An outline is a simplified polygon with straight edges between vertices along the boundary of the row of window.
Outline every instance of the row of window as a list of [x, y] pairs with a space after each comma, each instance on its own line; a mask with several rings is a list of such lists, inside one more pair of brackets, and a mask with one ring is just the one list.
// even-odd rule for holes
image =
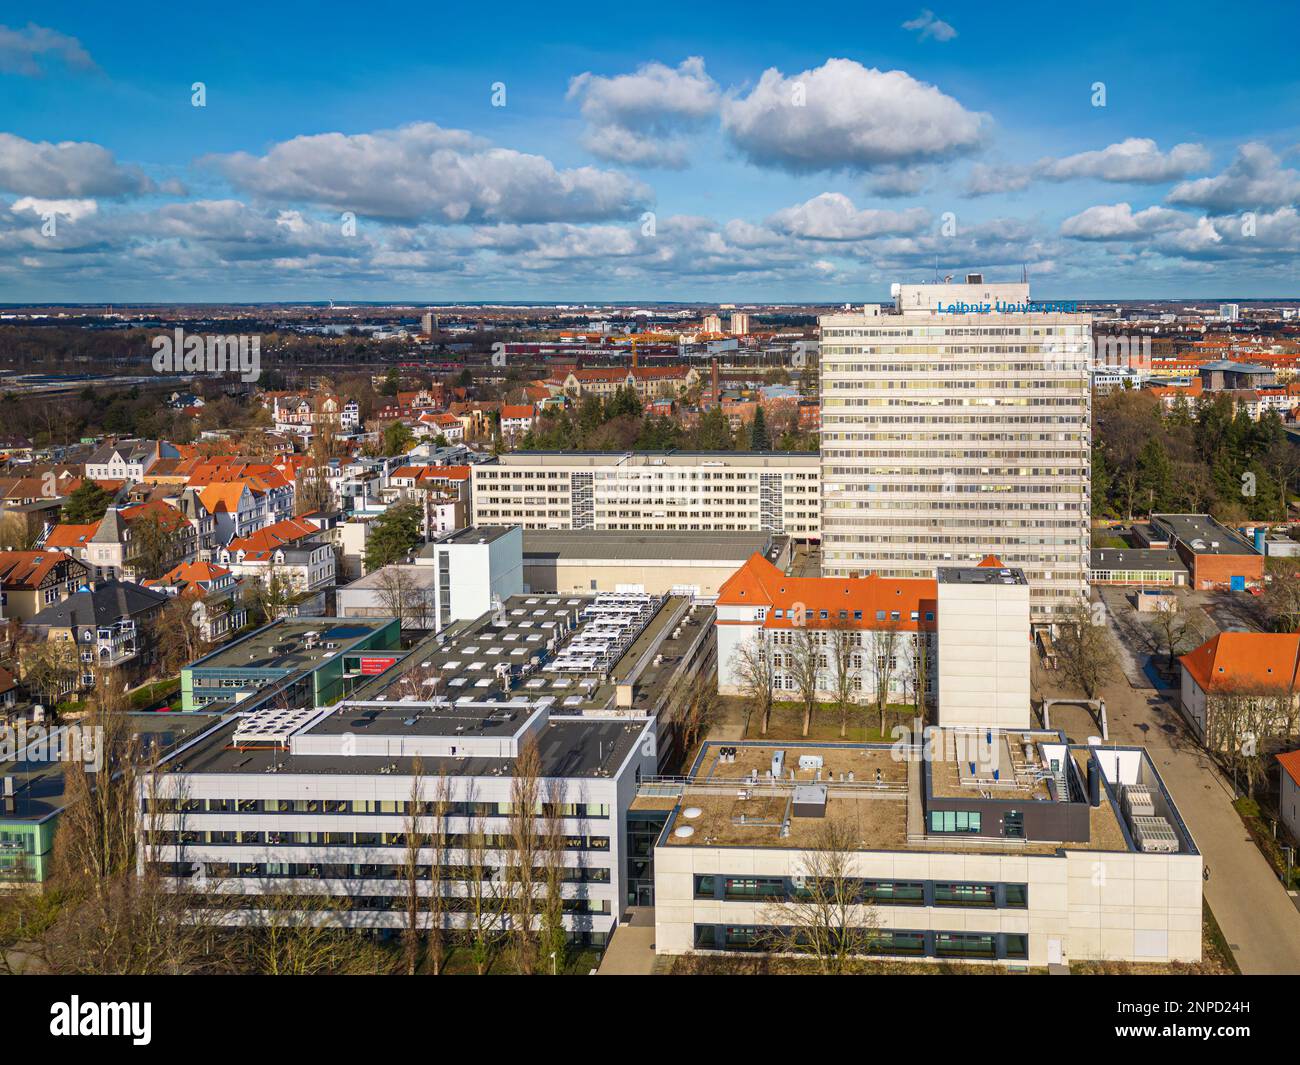
[[[405, 864], [268, 862], [203, 862], [203, 873], [207, 880], [246, 879], [382, 880], [405, 881], [408, 876]], [[560, 881], [567, 884], [605, 884], [610, 882], [610, 869], [606, 867], [566, 867], [561, 870]], [[439, 866], [439, 881], [469, 881], [473, 879], [496, 878], [502, 867], [492, 866], [477, 870], [457, 865]], [[194, 874], [195, 862], [178, 862], [156, 861], [149, 864], [162, 876], [188, 880]], [[418, 867], [416, 879], [426, 881], [432, 878], [432, 866], [423, 864]], [[545, 882], [546, 870], [537, 866], [534, 871], [534, 882]]]
[[[397, 832], [291, 832], [191, 830], [179, 831], [162, 830], [146, 833], [148, 842], [157, 847], [191, 845], [280, 846], [406, 847], [406, 833]], [[579, 836], [564, 836], [563, 849], [574, 851], [608, 851], [610, 843], [608, 836]], [[513, 845], [509, 834], [483, 834], [481, 846], [489, 850], [510, 850]], [[443, 838], [445, 846], [451, 850], [473, 846], [474, 840], [470, 835], [446, 834]]]
[[[959, 960], [1024, 960], [1028, 958], [1028, 935], [1021, 933], [989, 933], [882, 930], [862, 928], [848, 933], [860, 953], [871, 956], [931, 957]], [[781, 951], [808, 945], [806, 933], [776, 926], [695, 924], [694, 929], [694, 945], [697, 950], [760, 952]]]
[[916, 881], [899, 881], [850, 878], [841, 883], [821, 882], [806, 878], [768, 877], [735, 877], [703, 874], [694, 877], [694, 897], [698, 900], [792, 902], [833, 899], [850, 904], [902, 906], [949, 906], [1026, 909], [1028, 905], [1028, 885], [1020, 883], [983, 883]]
[[[403, 800], [391, 801], [315, 799], [211, 799], [154, 797], [143, 799], [143, 813], [277, 813], [410, 815], [412, 803]], [[508, 802], [449, 802], [442, 805], [442, 815], [449, 817], [510, 817], [514, 806]], [[566, 803], [558, 805], [538, 803], [537, 812], [540, 816], [589, 819], [607, 819], [610, 815], [609, 804]], [[426, 801], [418, 804], [417, 817], [434, 817], [437, 813], [437, 803]]]

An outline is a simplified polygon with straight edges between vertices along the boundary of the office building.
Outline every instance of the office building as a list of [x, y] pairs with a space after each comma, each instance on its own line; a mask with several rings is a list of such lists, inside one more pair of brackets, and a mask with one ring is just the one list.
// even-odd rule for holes
[[1162, 963], [1201, 960], [1202, 858], [1148, 754], [1137, 747], [1074, 745], [1049, 731], [953, 730], [935, 728], [913, 747], [882, 744], [706, 742], [684, 782], [643, 782], [639, 802], [671, 808], [654, 850], [656, 950], [659, 954], [748, 954], [779, 951], [785, 936], [802, 925], [797, 909], [809, 903], [827, 840], [853, 839], [846, 863], [833, 866], [856, 900], [844, 923], [858, 932], [860, 953], [876, 957], [1042, 967], [1091, 960]]
[[[587, 718], [562, 716], [553, 697], [492, 702], [372, 698], [294, 712], [266, 709], [230, 716], [162, 761], [157, 774], [140, 782], [142, 857], [177, 888], [212, 904], [211, 919], [221, 924], [261, 921], [268, 896], [296, 895], [294, 920], [309, 916], [357, 928], [395, 933], [407, 924], [407, 833], [415, 826], [429, 841], [417, 861], [433, 873], [417, 880], [422, 926], [429, 927], [428, 897], [434, 890], [445, 897], [444, 928], [469, 928], [474, 896], [484, 897], [491, 912], [511, 880], [502, 870], [519, 862], [512, 843], [514, 779], [523, 749], [536, 745], [541, 803], [537, 832], [557, 817], [555, 847], [540, 839], [534, 853], [539, 864], [556, 852], [563, 869], [564, 924], [572, 941], [602, 946], [619, 922], [630, 885], [624, 819], [640, 776], [655, 772], [654, 721], [648, 718]], [[335, 901], [314, 911], [309, 900], [322, 897]], [[492, 935], [506, 930], [498, 916]]]
[[751, 318], [749, 314], [744, 312], [733, 312], [730, 317], [730, 333], [739, 336], [748, 335], [751, 330]]
[[823, 573], [834, 577], [873, 571], [885, 577], [932, 577], [940, 565], [972, 565], [991, 553], [1028, 577], [1033, 621], [1044, 625], [1076, 607], [1086, 597], [1090, 514], [1090, 316], [1069, 311], [1069, 305], [1029, 304], [1029, 284], [988, 284], [975, 274], [964, 284], [898, 285], [893, 309], [870, 304], [858, 313], [822, 317], [820, 367], [822, 398], [821, 456]]
[[669, 452], [610, 453], [516, 452], [473, 466], [472, 501], [475, 525], [513, 524], [528, 529], [579, 529], [586, 530], [756, 532], [782, 533], [798, 540], [816, 539], [819, 532], [819, 459], [816, 453], [738, 452]]

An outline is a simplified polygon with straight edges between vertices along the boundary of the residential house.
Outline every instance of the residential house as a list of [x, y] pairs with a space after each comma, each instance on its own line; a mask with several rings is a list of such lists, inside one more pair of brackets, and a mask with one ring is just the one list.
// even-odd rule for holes
[[83, 563], [61, 551], [44, 550], [40, 551], [0, 551], [0, 619], [26, 622], [44, 609], [66, 599], [89, 581], [89, 568]]
[[144, 586], [193, 603], [192, 619], [197, 625], [201, 638], [206, 642], [213, 643], [221, 641], [247, 624], [247, 609], [243, 601], [241, 582], [230, 569], [207, 562], [179, 564], [157, 580], [144, 581]]

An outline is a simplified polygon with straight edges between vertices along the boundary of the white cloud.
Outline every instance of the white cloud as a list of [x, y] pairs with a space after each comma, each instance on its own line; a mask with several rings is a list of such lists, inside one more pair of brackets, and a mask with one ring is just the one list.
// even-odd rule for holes
[[353, 135], [335, 133], [301, 136], [277, 144], [261, 157], [243, 153], [208, 157], [203, 161], [219, 169], [235, 187], [271, 201], [312, 204], [384, 220], [439, 223], [595, 221], [629, 216], [649, 203], [652, 194], [646, 186], [622, 174], [589, 167], [559, 170], [545, 157], [494, 147], [464, 131], [444, 129], [433, 123], [420, 123], [396, 129]]
[[866, 184], [867, 190], [874, 195], [886, 198], [894, 198], [918, 195], [923, 191], [928, 180], [928, 173], [925, 167], [913, 166], [886, 169], [870, 176]]
[[845, 59], [829, 59], [822, 66], [788, 78], [775, 68], [766, 70], [750, 95], [729, 99], [723, 103], [723, 126], [733, 142], [750, 162], [798, 173], [843, 169], [868, 171], [945, 160], [972, 152], [982, 145], [990, 118], [967, 110], [955, 99], [899, 70], [885, 72]]
[[1111, 205], [1100, 205], [1091, 207], [1063, 221], [1060, 227], [1061, 235], [1081, 240], [1100, 241], [1148, 238], [1161, 231], [1182, 228], [1195, 224], [1193, 219], [1183, 213], [1156, 206], [1135, 213], [1127, 201]]
[[25, 28], [19, 29], [0, 25], [0, 72], [36, 77], [44, 73], [44, 63], [49, 58], [58, 58], [68, 65], [82, 69], [91, 69], [95, 64], [83, 45], [74, 37], [29, 22]]
[[914, 234], [930, 224], [929, 212], [919, 207], [898, 211], [867, 209], [859, 210], [846, 195], [827, 192], [803, 203], [774, 213], [768, 221], [772, 228], [791, 236], [820, 241], [848, 241], [887, 235]]
[[1168, 195], [1167, 202], [1201, 207], [1215, 213], [1227, 213], [1243, 209], [1282, 207], [1300, 202], [1300, 171], [1283, 168], [1277, 155], [1264, 144], [1253, 142], [1241, 146], [1235, 159], [1221, 174], [1180, 183]]
[[1197, 170], [1202, 170], [1210, 164], [1210, 154], [1202, 145], [1191, 143], [1178, 144], [1163, 154], [1154, 140], [1145, 138], [1129, 138], [1102, 149], [1084, 152], [1058, 159], [1041, 161], [1036, 168], [1037, 174], [1048, 181], [1064, 181], [1076, 179], [1092, 179], [1110, 182], [1137, 183], [1155, 183], [1177, 179]]
[[697, 129], [719, 110], [720, 92], [700, 57], [689, 57], [674, 69], [656, 61], [641, 65], [634, 73], [607, 77], [586, 72], [571, 79], [566, 98], [578, 101], [589, 127], [582, 142], [592, 153], [603, 159], [627, 164], [681, 168], [689, 162], [689, 146], [681, 135]]
[[75, 200], [69, 199], [49, 200], [30, 197], [24, 197], [15, 201], [10, 209], [15, 212], [28, 212], [43, 218], [54, 215], [74, 222], [95, 214], [99, 207], [94, 199], [83, 199]]
[[0, 133], [0, 188], [21, 195], [49, 198], [75, 198], [93, 196], [117, 197], [153, 192], [154, 185], [138, 167], [120, 165], [107, 149], [91, 142], [33, 142], [12, 134]]
[[1020, 191], [1031, 185], [1033, 175], [1031, 169], [1027, 167], [1014, 165], [977, 163], [971, 166], [962, 195], [974, 197]]
[[901, 28], [918, 33], [918, 38], [922, 40], [928, 38], [941, 42], [946, 42], [954, 39], [957, 35], [955, 28], [948, 23], [936, 17], [932, 11], [925, 9], [918, 18], [903, 22]]

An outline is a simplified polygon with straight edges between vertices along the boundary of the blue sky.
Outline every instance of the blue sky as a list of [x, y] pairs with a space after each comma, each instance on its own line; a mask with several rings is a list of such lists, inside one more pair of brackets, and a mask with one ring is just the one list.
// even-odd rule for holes
[[[50, 2], [0, 13], [0, 302], [283, 299], [848, 301], [881, 298], [891, 282], [975, 269], [1011, 279], [1028, 269], [1037, 296], [1063, 298], [1300, 296], [1300, 64], [1295, 62], [1293, 4], [1237, 8], [1234, 23], [1216, 5], [838, 4], [796, 5], [784, 4], [312, 4], [132, 5], [130, 11]], [[205, 107], [192, 107], [192, 83], [205, 84]]]

